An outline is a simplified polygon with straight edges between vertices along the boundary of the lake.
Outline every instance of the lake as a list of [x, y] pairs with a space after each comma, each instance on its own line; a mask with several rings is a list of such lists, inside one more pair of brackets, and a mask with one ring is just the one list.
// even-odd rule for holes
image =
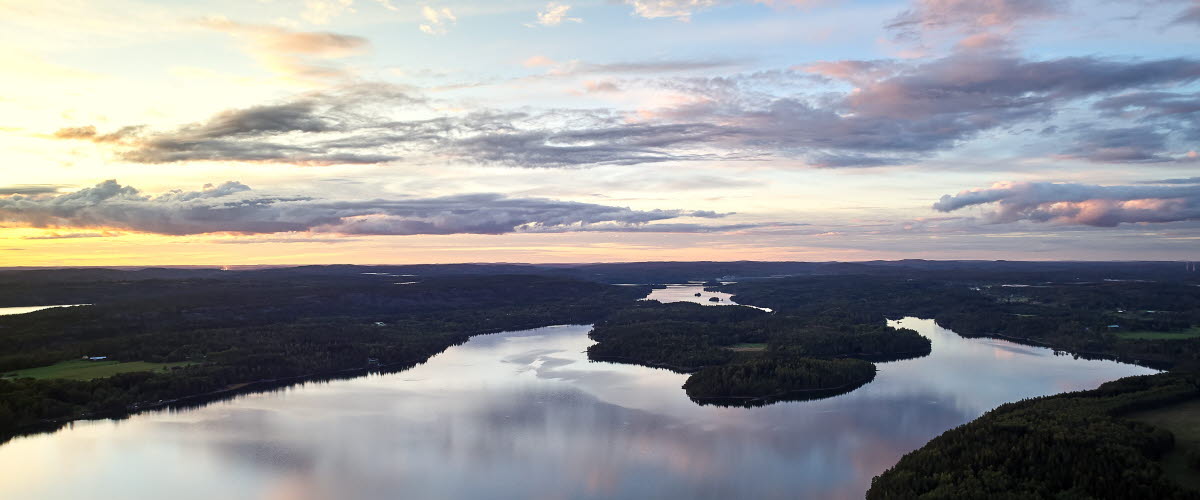
[[[930, 357], [879, 364], [876, 380], [848, 394], [817, 401], [783, 403], [757, 408], [702, 407], [691, 402], [680, 388], [687, 376], [659, 369], [587, 361], [588, 325], [567, 325], [479, 336], [405, 372], [299, 385], [272, 392], [249, 394], [197, 408], [148, 412], [124, 420], [80, 422], [54, 433], [22, 437], [0, 446], [0, 499], [72, 499], [110, 496], [139, 499], [269, 499], [472, 498], [505, 499], [628, 498], [862, 498], [871, 478], [929, 439], [1000, 404], [1034, 396], [1092, 388], [1107, 380], [1155, 371], [1110, 361], [1072, 359], [1046, 349], [987, 339], [964, 339], [926, 319], [906, 318], [892, 324], [915, 329], [933, 341]], [[671, 293], [694, 298], [694, 290], [672, 289]]]
[[[653, 300], [666, 303], [673, 302], [690, 302], [708, 306], [740, 305], [732, 300], [732, 294], [721, 292], [704, 290], [705, 286], [693, 284], [671, 284], [661, 288], [652, 290], [650, 294], [642, 300]], [[769, 308], [746, 305], [756, 309], [771, 312]], [[719, 299], [713, 302], [713, 298]]]

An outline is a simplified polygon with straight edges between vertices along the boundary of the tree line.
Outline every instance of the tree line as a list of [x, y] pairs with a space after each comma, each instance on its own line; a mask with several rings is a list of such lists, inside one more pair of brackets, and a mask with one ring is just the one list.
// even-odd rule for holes
[[921, 448], [904, 456], [896, 465], [874, 478], [867, 499], [1015, 499], [1038, 498], [1105, 499], [1197, 499], [1200, 493], [1184, 489], [1166, 476], [1156, 460], [1175, 446], [1171, 432], [1120, 417], [1130, 412], [1155, 408], [1200, 397], [1200, 380], [1195, 373], [1165, 373], [1147, 376], [1130, 377], [1107, 383], [1094, 390], [1062, 394], [1006, 404], [967, 424], [942, 434]]
[[477, 334], [597, 320], [619, 304], [630, 302], [648, 292], [645, 288], [611, 286], [568, 279], [535, 276], [429, 277], [414, 285], [395, 285], [392, 280], [352, 275], [343, 280], [298, 278], [246, 283], [242, 286], [171, 286], [177, 293], [163, 293], [164, 287], [147, 287], [141, 296], [126, 292], [123, 301], [76, 308], [50, 309], [20, 316], [0, 316], [0, 374], [89, 356], [104, 356], [117, 361], [188, 361], [192, 364], [165, 372], [128, 373], [89, 381], [0, 378], [0, 436], [8, 436], [20, 430], [87, 416], [118, 416], [158, 402], [223, 390], [242, 384], [382, 366], [407, 367]]
[[1123, 339], [1119, 333], [1132, 331], [1177, 332], [1200, 326], [1200, 286], [1187, 282], [1115, 281], [1062, 282], [1030, 281], [1015, 286], [1001, 275], [984, 280], [968, 276], [960, 279], [900, 278], [881, 276], [819, 276], [750, 281], [720, 287], [721, 291], [733, 293], [735, 301], [769, 307], [785, 314], [828, 318], [830, 322], [873, 323], [885, 318], [912, 316], [935, 319], [939, 324], [965, 337], [994, 336], [1074, 353], [1081, 356], [1114, 358], [1160, 368], [1200, 369], [1200, 338], [1160, 339]]

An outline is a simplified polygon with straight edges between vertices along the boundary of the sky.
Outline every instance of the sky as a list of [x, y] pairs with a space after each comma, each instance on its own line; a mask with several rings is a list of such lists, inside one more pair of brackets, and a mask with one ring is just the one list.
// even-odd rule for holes
[[1200, 0], [573, 0], [562, 1], [404, 0], [0, 1], [0, 266], [525, 262], [542, 263], [690, 260], [1008, 259], [1013, 260], [1198, 260], [1200, 241]]

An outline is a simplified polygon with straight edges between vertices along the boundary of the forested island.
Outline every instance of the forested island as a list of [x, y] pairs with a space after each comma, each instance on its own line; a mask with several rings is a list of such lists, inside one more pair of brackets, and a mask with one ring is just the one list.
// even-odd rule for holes
[[856, 359], [824, 359], [780, 356], [749, 359], [729, 364], [710, 366], [701, 369], [689, 377], [682, 387], [693, 401], [731, 406], [755, 406], [780, 401], [791, 401], [821, 398], [849, 392], [869, 382], [875, 377], [876, 369], [872, 362]]
[[875, 366], [867, 360], [884, 361], [924, 355], [930, 352], [930, 341], [911, 330], [889, 328], [882, 317], [874, 324], [856, 324], [834, 317], [773, 314], [749, 307], [708, 307], [692, 303], [662, 303], [647, 301], [613, 313], [593, 329], [591, 336], [598, 343], [588, 348], [589, 359], [631, 363], [665, 368], [692, 374], [684, 386], [688, 396], [698, 403], [751, 406], [777, 401], [825, 397], [850, 391], [872, 380], [875, 375]]

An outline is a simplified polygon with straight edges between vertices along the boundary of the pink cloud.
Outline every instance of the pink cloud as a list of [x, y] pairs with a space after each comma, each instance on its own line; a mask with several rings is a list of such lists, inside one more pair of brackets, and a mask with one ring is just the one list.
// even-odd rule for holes
[[997, 32], [1007, 32], [1027, 21], [1052, 17], [1062, 13], [1066, 2], [1049, 0], [915, 0], [911, 9], [905, 11], [895, 18], [888, 27], [896, 31], [901, 37], [919, 38], [923, 34], [941, 31], [949, 31], [970, 34], [992, 31]]
[[972, 206], [991, 205], [992, 209], [984, 215], [990, 222], [999, 223], [1026, 221], [1089, 226], [1111, 227], [1126, 223], [1158, 223], [1200, 220], [1200, 185], [1170, 186], [1105, 186], [1064, 183], [1024, 182], [1005, 182], [995, 184], [989, 188], [963, 191], [954, 196], [946, 195], [933, 205], [934, 210], [949, 212]]

